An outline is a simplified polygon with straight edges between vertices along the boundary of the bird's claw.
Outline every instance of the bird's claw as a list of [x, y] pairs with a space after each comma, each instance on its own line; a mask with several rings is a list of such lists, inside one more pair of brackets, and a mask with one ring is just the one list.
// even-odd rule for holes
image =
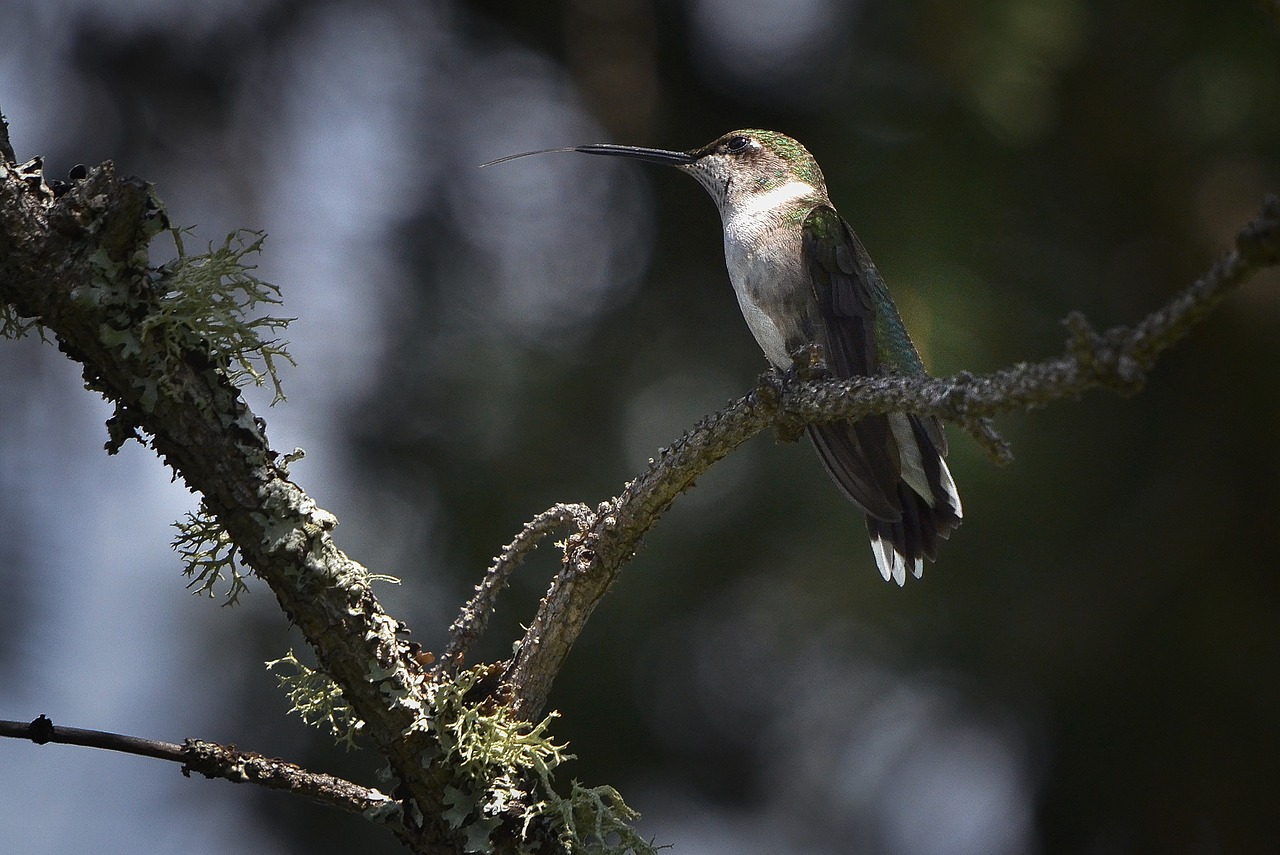
[[825, 358], [825, 350], [821, 344], [815, 343], [809, 343], [798, 348], [790, 354], [792, 362], [791, 366], [785, 371], [785, 380], [804, 382], [829, 378], [831, 374]]

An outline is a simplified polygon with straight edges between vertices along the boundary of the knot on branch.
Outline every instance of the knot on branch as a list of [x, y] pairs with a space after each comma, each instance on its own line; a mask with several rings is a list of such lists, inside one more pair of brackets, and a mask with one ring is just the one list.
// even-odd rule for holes
[[[758, 376], [756, 384], [750, 394], [751, 400], [771, 415], [779, 409], [785, 388], [785, 378], [778, 370], [771, 369], [762, 373]], [[667, 451], [664, 447], [663, 452]]]
[[939, 395], [939, 400], [957, 419], [962, 421], [968, 416], [972, 394], [977, 383], [975, 375], [968, 371], [960, 371], [949, 380], [944, 391]]
[[1145, 380], [1145, 365], [1135, 354], [1131, 332], [1126, 328], [1118, 327], [1101, 334], [1096, 332], [1081, 312], [1071, 312], [1063, 321], [1069, 332], [1067, 347], [1068, 351], [1078, 364], [1082, 374], [1093, 378], [1100, 384], [1121, 394], [1130, 395], [1140, 390]]
[[123, 401], [116, 401], [114, 414], [107, 420], [106, 425], [108, 433], [108, 439], [104, 446], [108, 454], [114, 455], [118, 453], [127, 441], [134, 440], [141, 444], [146, 444], [142, 434], [143, 426], [138, 414], [133, 411]]
[[168, 217], [151, 184], [135, 177], [117, 177], [113, 162], [107, 161], [96, 167], [77, 167], [69, 185], [61, 183], [56, 194], [58, 200], [50, 209], [50, 231], [70, 238], [83, 235], [92, 237], [92, 245], [100, 248], [111, 262], [143, 269], [148, 264], [147, 248], [152, 238], [169, 226]]
[[39, 745], [47, 744], [53, 739], [54, 733], [54, 726], [51, 720], [46, 715], [42, 714], [30, 723], [29, 728], [28, 735], [32, 742]]

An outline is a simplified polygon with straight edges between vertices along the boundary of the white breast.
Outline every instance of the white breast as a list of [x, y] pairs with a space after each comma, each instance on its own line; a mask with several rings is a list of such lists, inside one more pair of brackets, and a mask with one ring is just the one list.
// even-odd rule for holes
[[754, 337], [771, 364], [785, 369], [792, 364], [787, 346], [787, 332], [762, 308], [762, 304], [777, 302], [777, 295], [802, 286], [803, 270], [801, 264], [800, 230], [795, 227], [780, 228], [784, 215], [795, 201], [816, 195], [815, 189], [806, 182], [794, 181], [751, 197], [736, 205], [725, 204], [721, 209], [724, 231], [726, 265], [742, 313]]

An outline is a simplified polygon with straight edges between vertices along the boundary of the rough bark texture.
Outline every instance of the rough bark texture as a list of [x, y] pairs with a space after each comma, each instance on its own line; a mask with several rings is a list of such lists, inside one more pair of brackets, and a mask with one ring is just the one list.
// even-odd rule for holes
[[366, 725], [365, 734], [389, 761], [426, 823], [403, 840], [420, 851], [458, 852], [460, 842], [440, 820], [446, 768], [424, 764], [422, 758], [440, 753], [422, 724], [429, 702], [426, 676], [369, 588], [364, 570], [336, 547], [330, 534], [337, 521], [290, 481], [266, 438], [265, 429], [199, 339], [177, 324], [138, 335], [139, 322], [153, 312], [166, 284], [148, 262], [147, 243], [166, 225], [163, 210], [144, 181], [117, 177], [110, 162], [92, 169], [56, 200], [33, 167], [25, 177], [12, 167], [0, 165], [0, 298], [55, 335], [60, 349], [83, 366], [86, 385], [115, 404], [110, 447], [144, 430], [153, 448], [205, 502], [235, 541], [245, 564], [270, 586], [285, 613], [302, 630], [322, 665]]
[[[333, 776], [304, 769], [295, 764], [215, 743], [190, 739], [181, 744], [145, 739], [108, 732], [59, 726], [43, 715], [29, 723], [0, 721], [0, 736], [29, 740], [37, 744], [61, 744], [96, 748], [181, 763], [184, 776], [194, 772], [209, 778], [219, 778], [238, 783], [251, 783], [304, 796], [325, 805], [365, 816], [391, 826], [400, 824], [402, 813], [395, 802], [380, 792]], [[394, 828], [402, 837], [412, 834], [410, 829]]]

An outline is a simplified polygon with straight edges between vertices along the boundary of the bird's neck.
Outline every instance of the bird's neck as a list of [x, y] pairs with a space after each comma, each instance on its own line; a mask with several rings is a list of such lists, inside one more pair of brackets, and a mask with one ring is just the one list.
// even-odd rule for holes
[[825, 194], [807, 182], [797, 179], [793, 179], [770, 189], [732, 195], [719, 206], [727, 238], [731, 232], [741, 240], [750, 240], [751, 236], [792, 224], [798, 230], [806, 215], [816, 206], [826, 202]]
[[[816, 206], [825, 202], [825, 196], [805, 181], [793, 180], [773, 188], [728, 201], [721, 207], [726, 253], [732, 277], [743, 265], [754, 266], [775, 256], [774, 264], [799, 264], [800, 238], [804, 219]], [[755, 275], [770, 275], [764, 270], [757, 270]]]

